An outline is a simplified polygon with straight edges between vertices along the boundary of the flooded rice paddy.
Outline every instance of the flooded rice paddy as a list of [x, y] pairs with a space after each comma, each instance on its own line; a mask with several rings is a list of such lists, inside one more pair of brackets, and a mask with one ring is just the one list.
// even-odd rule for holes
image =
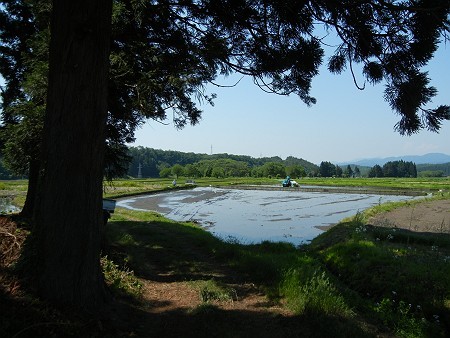
[[224, 189], [207, 187], [188, 190], [182, 190], [123, 199], [117, 202], [117, 206], [137, 210], [150, 210], [159, 212], [172, 220], [181, 221], [194, 221], [218, 237], [227, 240], [239, 241], [246, 244], [264, 241], [284, 241], [297, 245], [308, 242], [328, 228], [343, 219], [380, 203], [413, 199], [418, 197], [404, 196], [384, 195], [361, 193], [334, 193], [293, 191], [288, 189], [279, 191]]

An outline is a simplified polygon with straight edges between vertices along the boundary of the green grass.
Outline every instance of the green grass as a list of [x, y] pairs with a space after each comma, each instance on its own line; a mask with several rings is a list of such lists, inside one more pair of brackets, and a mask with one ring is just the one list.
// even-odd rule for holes
[[[341, 224], [315, 239], [311, 245], [320, 261], [350, 290], [355, 291], [363, 303], [363, 314], [377, 317], [387, 325], [398, 335], [404, 337], [413, 337], [440, 336], [444, 332], [449, 333], [450, 325], [450, 234], [426, 234], [412, 233], [406, 230], [379, 228], [365, 225], [359, 221]], [[438, 323], [435, 318], [442, 318]]]
[[166, 179], [116, 179], [111, 182], [104, 182], [103, 195], [107, 198], [115, 198], [129, 196], [138, 194], [164, 191], [173, 189], [172, 180]]
[[151, 212], [141, 212], [119, 209], [114, 215], [107, 227], [108, 231], [107, 235], [109, 240], [113, 244], [112, 251], [109, 255], [115, 261], [120, 264], [126, 263], [130, 265], [137, 274], [145, 277], [154, 273], [154, 265], [168, 271], [174, 271], [181, 274], [200, 273], [204, 260], [201, 255], [208, 255], [210, 251], [219, 251], [224, 244], [209, 233], [202, 230], [193, 223], [178, 223], [167, 219], [159, 214]]
[[450, 191], [450, 178], [393, 178], [387, 177], [389, 178], [306, 178], [299, 181], [300, 184], [311, 185], [339, 186], [360, 187], [373, 187], [410, 190], [421, 190], [433, 192], [437, 192], [441, 190], [448, 192]]
[[26, 191], [28, 187], [28, 180], [3, 180], [1, 181], [0, 182], [0, 190], [11, 191]]
[[28, 180], [2, 180], [0, 183], [0, 198], [7, 198], [9, 203], [17, 207], [21, 207], [24, 205], [26, 194], [28, 187]]

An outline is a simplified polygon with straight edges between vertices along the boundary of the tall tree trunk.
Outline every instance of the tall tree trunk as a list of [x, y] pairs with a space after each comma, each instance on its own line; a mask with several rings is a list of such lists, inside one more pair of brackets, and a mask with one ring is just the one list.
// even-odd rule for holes
[[34, 215], [34, 248], [37, 262], [35, 273], [38, 293], [44, 298], [55, 303], [95, 309], [103, 304], [105, 296], [103, 279], [100, 266], [100, 229], [102, 222], [102, 187], [107, 109], [107, 87], [112, 5], [112, 0], [54, 0], [52, 9], [48, 97], [43, 140], [41, 174]]
[[31, 218], [33, 215], [37, 190], [38, 181], [39, 177], [39, 168], [40, 164], [39, 160], [32, 159], [30, 162], [29, 167], [28, 184], [28, 188], [25, 202], [23, 207], [20, 213], [21, 216], [27, 218]]

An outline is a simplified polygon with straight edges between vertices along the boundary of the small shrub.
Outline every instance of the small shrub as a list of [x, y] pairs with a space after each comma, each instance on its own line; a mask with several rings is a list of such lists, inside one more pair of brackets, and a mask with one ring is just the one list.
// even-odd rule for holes
[[124, 233], [121, 237], [121, 238], [116, 241], [121, 245], [127, 246], [128, 245], [135, 245], [136, 243], [136, 242], [132, 235], [128, 233]]
[[315, 272], [313, 276], [305, 281], [301, 281], [301, 273], [296, 270], [291, 270], [286, 273], [282, 285], [281, 292], [287, 299], [288, 305], [295, 313], [300, 314], [324, 315], [349, 317], [353, 316], [353, 311], [346, 305], [344, 298], [332, 284], [326, 276], [325, 272]]
[[352, 224], [356, 226], [362, 226], [366, 224], [365, 221], [364, 213], [363, 213], [358, 210], [356, 214], [351, 221]]
[[109, 260], [107, 256], [103, 256], [105, 257], [101, 257], [101, 264], [104, 276], [107, 284], [114, 290], [133, 296], [138, 297], [141, 293], [142, 285], [139, 281], [135, 276], [133, 272], [127, 269], [121, 270], [113, 261]]
[[423, 318], [416, 318], [413, 312], [417, 309], [412, 309], [412, 306], [403, 301], [396, 302], [388, 298], [383, 298], [381, 302], [376, 305], [375, 310], [378, 314], [385, 325], [393, 329], [396, 334], [400, 337], [424, 337], [428, 322]]
[[199, 290], [200, 298], [204, 303], [208, 303], [212, 301], [227, 302], [231, 302], [235, 299], [237, 299], [237, 295], [235, 290], [226, 286], [222, 285], [215, 281], [216, 280], [211, 279], [206, 281], [200, 281], [196, 282], [196, 286]]

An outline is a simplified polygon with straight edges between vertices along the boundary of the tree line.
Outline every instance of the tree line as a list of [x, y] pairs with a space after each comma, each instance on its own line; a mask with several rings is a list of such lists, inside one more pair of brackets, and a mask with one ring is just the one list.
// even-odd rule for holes
[[300, 158], [290, 156], [283, 160], [277, 156], [273, 157], [255, 158], [246, 155], [216, 154], [212, 155], [159, 150], [140, 146], [129, 148], [130, 164], [128, 170], [129, 177], [153, 177], [177, 177], [182, 176], [191, 178], [208, 177], [222, 178], [227, 177], [272, 177], [280, 178], [288, 175], [294, 178], [309, 177], [402, 177], [418, 177], [417, 168], [413, 162], [397, 161], [388, 162], [382, 166], [377, 165], [364, 171], [364, 175], [359, 167], [354, 165], [340, 166], [327, 161], [322, 161], [319, 166]]
[[401, 160], [399, 161], [392, 161], [385, 163], [382, 168], [380, 165], [376, 165], [369, 170], [368, 177], [408, 177], [417, 178], [417, 170], [416, 165], [412, 162], [406, 162]]
[[343, 170], [341, 166], [339, 166], [327, 161], [322, 161], [320, 164], [319, 169], [316, 176], [323, 177], [361, 177], [361, 172], [358, 166], [354, 166], [354, 168], [353, 169], [351, 165], [347, 165]]
[[[417, 177], [417, 170], [416, 165], [412, 162], [406, 162], [401, 160], [399, 161], [393, 161], [385, 163], [382, 167], [380, 165], [376, 165], [368, 170], [367, 175], [368, 178], [377, 177]], [[318, 176], [325, 177], [362, 177], [361, 170], [356, 165], [353, 169], [351, 165], [349, 165], [344, 169], [337, 165], [325, 161], [320, 163]]]

